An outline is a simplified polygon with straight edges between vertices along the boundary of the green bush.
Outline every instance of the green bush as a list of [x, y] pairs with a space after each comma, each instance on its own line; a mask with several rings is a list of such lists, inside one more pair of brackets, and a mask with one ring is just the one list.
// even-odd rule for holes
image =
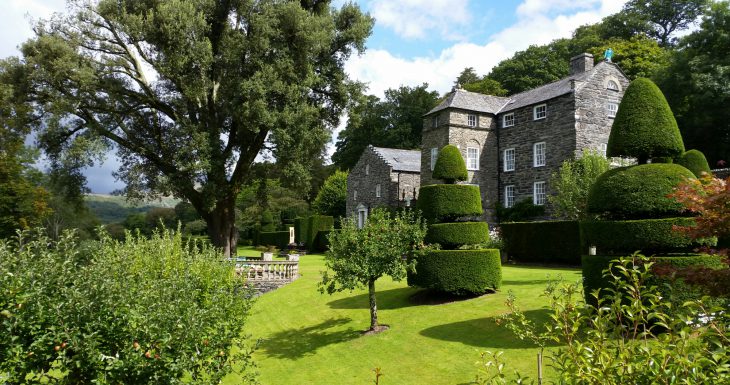
[[70, 234], [64, 234], [58, 242], [53, 242], [41, 235], [23, 234], [21, 239], [0, 240], [0, 336], [0, 377], [9, 383], [106, 384], [178, 384], [182, 383], [199, 384], [219, 383], [222, 378], [234, 370], [246, 369], [250, 362], [247, 349], [238, 350], [250, 304], [250, 295], [241, 278], [235, 276], [233, 265], [222, 261], [222, 255], [205, 243], [192, 244], [183, 242], [180, 234], [155, 232], [150, 239], [128, 236], [125, 242], [116, 242], [105, 236], [81, 246]]
[[276, 230], [276, 226], [273, 215], [269, 210], [262, 211], [260, 223], [261, 227], [260, 226], [260, 231], [267, 232], [271, 232]]
[[[593, 256], [587, 255], [582, 256], [582, 269], [584, 294], [587, 302], [592, 303], [596, 303], [591, 294], [595, 289], [601, 289], [602, 291], [611, 286], [611, 278], [604, 276], [603, 271], [607, 269], [611, 261], [622, 257], [615, 256], [597, 255]], [[716, 255], [694, 254], [687, 254], [682, 256], [674, 256], [652, 257], [651, 260], [657, 263], [667, 264], [676, 267], [702, 266], [714, 269], [722, 268], [726, 266], [723, 261], [724, 257]], [[665, 284], [672, 283], [667, 279], [661, 279], [658, 277], [652, 277], [652, 281], [647, 283], [658, 286], [668, 299], [669, 288], [664, 288]], [[676, 289], [676, 294], [688, 300], [693, 299], [699, 299], [702, 293], [693, 292], [694, 298], [688, 298]]]
[[711, 170], [707, 161], [703, 153], [698, 150], [693, 149], [685, 152], [677, 159], [676, 163], [681, 165], [690, 170], [696, 177], [700, 177], [702, 173], [706, 173], [710, 174]]
[[313, 250], [317, 252], [326, 252], [329, 248], [329, 236], [331, 232], [336, 230], [322, 230], [318, 232], [318, 233], [315, 239], [314, 248]]
[[655, 218], [679, 216], [684, 207], [672, 198], [667, 197], [679, 183], [688, 178], [693, 179], [694, 175], [684, 167], [676, 164], [647, 164], [635, 166], [618, 168], [610, 170], [601, 175], [591, 189], [588, 198], [588, 211], [607, 219], [632, 219]]
[[638, 250], [647, 255], [666, 253], [688, 252], [699, 246], [711, 245], [713, 240], [697, 241], [680, 232], [673, 230], [673, 226], [694, 226], [694, 218], [665, 218], [661, 219], [629, 220], [623, 221], [585, 221], [580, 223], [581, 229], [582, 245], [597, 246], [597, 253], [605, 255], [628, 255]]
[[306, 243], [309, 238], [309, 221], [307, 217], [299, 217], [295, 219], [294, 223], [295, 229], [295, 242], [298, 244], [303, 244], [306, 248]]
[[275, 246], [280, 249], [284, 249], [288, 246], [289, 242], [289, 231], [283, 231], [265, 232], [261, 231], [258, 236], [258, 245], [269, 246]]
[[638, 158], [640, 164], [646, 163], [647, 160], [656, 157], [676, 157], [684, 152], [684, 145], [674, 116], [663, 94], [651, 80], [643, 78], [639, 78], [631, 82], [622, 99], [615, 117], [608, 142], [607, 155], [611, 157], [621, 156]]
[[498, 203], [496, 210], [497, 217], [499, 218], [500, 223], [511, 222], [517, 222], [526, 221], [534, 218], [543, 216], [545, 213], [545, 206], [539, 205], [535, 205], [529, 197], [516, 203], [512, 207], [507, 208]]
[[499, 249], [485, 249], [483, 250], [439, 250], [429, 252], [419, 257], [416, 261], [415, 272], [410, 272], [408, 276], [408, 284], [457, 295], [479, 295], [497, 290], [501, 285], [501, 265]]
[[419, 191], [418, 208], [422, 211], [422, 215], [431, 223], [439, 221], [447, 221], [455, 218], [469, 216], [479, 216], [483, 213], [480, 194], [478, 186], [472, 185], [430, 185], [421, 187]]
[[313, 215], [308, 218], [308, 238], [306, 242], [307, 246], [306, 245], [307, 249], [316, 250], [316, 240], [319, 232], [332, 230], [334, 226], [334, 219], [332, 216], [318, 215]]
[[551, 264], [565, 264], [577, 266], [581, 264], [581, 255], [586, 253], [587, 249], [581, 242], [579, 221], [548, 221], [546, 222], [527, 222], [505, 223], [500, 225], [501, 233], [504, 244], [504, 249], [513, 260], [520, 262], [527, 262]]
[[440, 179], [449, 184], [453, 184], [457, 181], [464, 181], [468, 179], [468, 174], [464, 160], [458, 148], [452, 145], [447, 145], [440, 150], [436, 163], [434, 166], [433, 177], [435, 179]]
[[447, 249], [456, 247], [460, 245], [473, 245], [485, 243], [489, 241], [489, 225], [485, 222], [455, 222], [449, 223], [434, 224], [429, 227], [425, 239], [427, 243], [439, 243], [443, 248]]

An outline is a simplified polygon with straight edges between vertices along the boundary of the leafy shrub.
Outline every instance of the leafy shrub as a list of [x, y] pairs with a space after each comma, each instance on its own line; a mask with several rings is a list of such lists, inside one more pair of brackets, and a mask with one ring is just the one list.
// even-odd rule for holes
[[201, 235], [206, 233], [207, 229], [207, 224], [204, 220], [200, 219], [201, 220], [195, 220], [185, 223], [183, 230], [185, 234]]
[[585, 219], [589, 217], [587, 210], [587, 202], [590, 189], [600, 175], [609, 170], [611, 164], [606, 157], [600, 154], [585, 150], [580, 158], [565, 160], [558, 171], [553, 173], [550, 180], [550, 186], [556, 193], [546, 196], [553, 209], [553, 214], [558, 218], [572, 220]]
[[270, 210], [266, 210], [261, 213], [260, 227], [260, 231], [265, 232], [271, 232], [276, 230], [276, 226], [273, 215]]
[[467, 180], [468, 176], [466, 165], [459, 149], [453, 145], [448, 145], [440, 149], [436, 163], [434, 166], [433, 178], [443, 180], [448, 184], [452, 184], [458, 181], [463, 181]]
[[450, 223], [432, 224], [428, 229], [425, 240], [428, 243], [435, 243], [439, 244], [444, 248], [450, 248], [461, 245], [473, 245], [485, 243], [489, 241], [489, 225], [485, 222], [454, 222]]
[[[204, 384], [217, 383], [235, 368], [247, 369], [251, 362], [248, 349], [240, 350], [240, 338], [250, 306], [249, 295], [242, 280], [236, 276], [232, 265], [221, 261], [222, 255], [209, 246], [183, 243], [180, 234], [156, 233], [149, 239], [131, 236], [123, 243], [114, 241], [105, 235], [83, 247], [68, 233], [55, 243], [41, 235], [24, 234], [19, 238], [0, 242], [0, 333], [4, 336], [0, 344], [0, 373], [11, 383], [38, 383], [81, 384], [92, 383], [115, 384]], [[247, 375], [244, 381], [249, 384], [251, 378]]]
[[258, 244], [266, 246], [274, 246], [280, 249], [284, 249], [288, 246], [289, 242], [289, 231], [276, 231], [274, 232], [260, 232], [258, 236]]
[[328, 250], [329, 246], [329, 236], [331, 232], [336, 230], [320, 230], [317, 234], [315, 241], [313, 250], [317, 252], [323, 252]]
[[499, 250], [492, 249], [484, 250], [439, 250], [427, 252], [416, 259], [415, 272], [408, 272], [408, 284], [457, 295], [478, 295], [497, 290], [501, 285], [501, 263]]
[[702, 240], [695, 240], [684, 234], [673, 230], [673, 226], [694, 226], [694, 218], [666, 218], [662, 219], [628, 220], [624, 221], [589, 221], [581, 222], [582, 244], [589, 246], [596, 246], [598, 254], [609, 255], [627, 255], [639, 250], [646, 254], [688, 252], [697, 247], [708, 244], [712, 244], [714, 240], [710, 239]]
[[702, 173], [706, 173], [710, 174], [711, 170], [707, 161], [704, 155], [701, 151], [694, 149], [684, 152], [675, 162], [685, 167], [691, 171], [696, 177], [700, 177]]
[[525, 222], [505, 223], [501, 224], [501, 234], [505, 244], [504, 249], [512, 259], [521, 262], [553, 263], [575, 265], [581, 265], [581, 255], [588, 251], [581, 242], [579, 222], [575, 221], [547, 221], [545, 222]]
[[500, 223], [526, 221], [534, 218], [543, 216], [545, 213], [545, 206], [539, 205], [535, 205], [529, 197], [514, 204], [511, 208], [502, 207], [499, 203], [496, 208], [497, 217], [499, 218]]
[[325, 180], [316, 197], [312, 204], [312, 209], [320, 214], [327, 215], [337, 218], [346, 216], [347, 182], [348, 173], [346, 172], [337, 170]]
[[422, 215], [432, 223], [438, 221], [447, 221], [450, 219], [467, 216], [479, 216], [483, 214], [479, 187], [474, 185], [428, 185], [420, 188], [418, 203], [418, 208], [422, 211]]
[[642, 165], [611, 169], [600, 176], [589, 192], [588, 203], [589, 212], [597, 214], [607, 219], [635, 219], [679, 216], [684, 206], [667, 196], [677, 186], [686, 179], [694, 179], [694, 175], [688, 169], [676, 164], [647, 164]]
[[633, 157], [638, 158], [640, 164], [644, 164], [649, 159], [657, 157], [676, 157], [684, 152], [684, 145], [674, 116], [663, 94], [651, 80], [643, 78], [639, 78], [631, 82], [626, 90], [615, 117], [608, 142], [607, 155], [611, 157]]

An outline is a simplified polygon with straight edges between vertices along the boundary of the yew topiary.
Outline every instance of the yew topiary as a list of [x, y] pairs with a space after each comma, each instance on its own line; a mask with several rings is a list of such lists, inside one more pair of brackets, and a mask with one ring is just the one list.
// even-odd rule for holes
[[447, 145], [440, 150], [433, 172], [433, 178], [444, 180], [445, 183], [452, 184], [458, 181], [464, 181], [468, 179], [468, 174], [465, 162], [458, 148], [452, 145]]
[[662, 92], [651, 80], [644, 78], [636, 78], [628, 87], [619, 106], [608, 141], [607, 156], [636, 157], [640, 164], [645, 164], [649, 159], [657, 157], [676, 157], [684, 152], [684, 145], [674, 116]]
[[706, 173], [710, 174], [711, 170], [707, 161], [703, 153], [698, 150], [693, 149], [685, 152], [677, 159], [676, 163], [681, 165], [685, 167], [691, 171], [695, 176], [700, 177], [702, 173]]

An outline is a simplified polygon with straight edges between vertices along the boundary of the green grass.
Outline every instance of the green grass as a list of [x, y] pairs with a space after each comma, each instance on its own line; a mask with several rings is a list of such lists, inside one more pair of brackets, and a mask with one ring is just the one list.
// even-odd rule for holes
[[247, 322], [246, 332], [261, 342], [254, 356], [260, 372], [260, 382], [265, 385], [308, 384], [369, 384], [374, 380], [372, 368], [379, 367], [385, 375], [380, 379], [380, 385], [435, 384], [467, 384], [475, 378], [480, 351], [503, 351], [508, 373], [515, 370], [536, 378], [535, 360], [538, 349], [530, 343], [518, 340], [511, 332], [495, 323], [495, 318], [507, 311], [504, 304], [508, 291], [514, 291], [520, 307], [531, 320], [545, 321], [548, 316], [546, 299], [540, 296], [550, 276], [576, 282], [580, 277], [580, 270], [547, 268], [505, 266], [503, 286], [501, 292], [472, 299], [435, 304], [419, 304], [411, 299], [419, 290], [389, 279], [381, 279], [376, 284], [380, 323], [389, 325], [390, 329], [377, 335], [360, 335], [370, 325], [366, 291], [344, 292], [332, 296], [319, 293], [316, 287], [325, 264], [321, 255], [305, 255], [300, 260], [301, 278], [291, 284], [262, 296], [257, 301]]

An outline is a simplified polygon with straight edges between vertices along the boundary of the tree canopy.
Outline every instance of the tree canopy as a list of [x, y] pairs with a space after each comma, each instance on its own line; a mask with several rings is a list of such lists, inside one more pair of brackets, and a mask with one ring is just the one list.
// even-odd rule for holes
[[348, 80], [342, 65], [352, 53], [362, 51], [374, 21], [352, 3], [333, 9], [328, 1], [251, 1], [175, 0], [163, 2], [123, 2], [104, 0], [97, 2], [70, 2], [70, 13], [37, 24], [37, 36], [22, 46], [23, 59], [10, 69], [0, 70], [0, 77], [10, 78], [23, 93], [15, 102], [31, 107], [12, 124], [30, 125], [39, 131], [44, 149], [52, 155], [71, 151], [107, 150], [114, 143], [122, 164], [115, 175], [126, 183], [125, 193], [131, 197], [170, 193], [189, 201], [207, 222], [211, 240], [228, 254], [235, 245], [234, 202], [241, 185], [246, 181], [255, 158], [264, 151], [274, 156], [289, 179], [304, 185], [308, 180], [308, 162], [319, 157], [350, 96], [360, 86]]
[[331, 216], [335, 218], [343, 217], [346, 215], [347, 181], [348, 173], [338, 170], [324, 181], [323, 185], [315, 199], [312, 205], [313, 210], [320, 214]]

